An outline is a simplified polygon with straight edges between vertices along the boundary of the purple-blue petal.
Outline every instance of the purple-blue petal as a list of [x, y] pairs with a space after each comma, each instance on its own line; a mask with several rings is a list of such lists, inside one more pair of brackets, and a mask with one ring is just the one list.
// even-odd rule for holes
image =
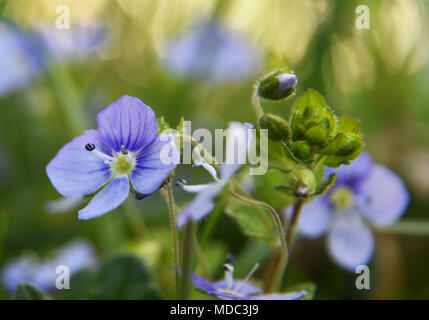
[[203, 191], [197, 194], [197, 195], [177, 217], [176, 221], [179, 228], [191, 220], [193, 221], [197, 221], [201, 219], [205, 216], [212, 211], [215, 206], [214, 200], [217, 194], [222, 190], [225, 185], [225, 181], [222, 180], [218, 182], [211, 183], [209, 187]]
[[327, 242], [329, 252], [334, 261], [343, 268], [354, 273], [357, 266], [362, 265], [366, 265], [370, 260], [372, 256], [374, 248], [374, 237], [372, 233], [365, 224], [361, 216], [355, 211], [348, 211], [344, 212], [340, 212], [335, 218], [331, 230], [328, 235]]
[[74, 139], [61, 148], [57, 154], [46, 167], [46, 172], [54, 187], [62, 195], [68, 197], [78, 197], [85, 196], [94, 192], [108, 182], [111, 177], [111, 172], [108, 165], [105, 164], [104, 161], [85, 149], [86, 143], [91, 143], [95, 145], [97, 150], [109, 154], [109, 152], [100, 141], [97, 131], [93, 130], [88, 130], [82, 135]]
[[85, 208], [79, 211], [79, 219], [86, 220], [100, 216], [116, 208], [125, 201], [129, 193], [129, 180], [128, 176], [123, 176], [114, 178], [111, 182], [95, 195], [89, 203]]
[[385, 226], [393, 223], [399, 219], [405, 212], [409, 204], [410, 196], [404, 183], [398, 175], [389, 169], [381, 165], [375, 165], [370, 175], [360, 186], [358, 195], [356, 195], [356, 204], [360, 212], [375, 225], [380, 226]]
[[161, 134], [154, 139], [152, 143], [142, 150], [136, 157], [136, 166], [131, 174], [131, 181], [135, 190], [140, 193], [146, 195], [157, 191], [179, 161], [179, 154], [174, 142], [174, 136]]
[[[231, 291], [235, 292], [239, 295], [243, 296], [247, 296], [261, 293], [261, 289], [253, 285], [246, 281], [240, 280], [234, 280], [230, 289]], [[226, 290], [228, 285], [227, 281], [225, 280], [221, 280], [214, 283], [214, 287], [218, 290], [221, 289]]]
[[[303, 206], [298, 224], [298, 231], [305, 236], [311, 238], [316, 238], [320, 236], [326, 232], [330, 226], [333, 216], [332, 210], [329, 205], [326, 197], [319, 197], [307, 203]], [[285, 213], [289, 221], [292, 215], [293, 205], [285, 209]]]
[[140, 151], [153, 142], [155, 138], [157, 131], [156, 117], [152, 109], [137, 98], [125, 95], [111, 104], [104, 110], [100, 112], [97, 119], [98, 123], [98, 130], [101, 141], [114, 150], [114, 151], [119, 152], [123, 144], [129, 151], [136, 152]]
[[372, 159], [368, 153], [364, 151], [360, 155], [360, 156], [349, 165], [343, 165], [339, 168], [335, 168], [325, 167], [325, 173], [326, 177], [333, 173], [337, 173], [337, 179], [335, 185], [344, 185], [354, 190], [359, 187], [360, 183], [366, 179], [370, 175], [373, 165]]
[[192, 276], [192, 281], [194, 286], [201, 291], [212, 292], [216, 290], [212, 282], [211, 282], [207, 279], [197, 275], [198, 274], [193, 273]]
[[253, 296], [252, 299], [257, 300], [296, 300], [301, 298], [308, 294], [303, 290], [298, 292], [280, 293], [275, 293], [260, 295]]

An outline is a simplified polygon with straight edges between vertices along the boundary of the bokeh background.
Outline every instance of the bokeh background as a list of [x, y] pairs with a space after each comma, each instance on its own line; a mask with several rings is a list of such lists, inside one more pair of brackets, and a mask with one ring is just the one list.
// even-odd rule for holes
[[[0, 30], [0, 267], [27, 252], [33, 252], [42, 258], [71, 239], [88, 239], [93, 245], [100, 261], [114, 252], [130, 252], [144, 259], [163, 297], [170, 298], [174, 296], [171, 250], [167, 205], [159, 194], [140, 201], [131, 198], [121, 207], [101, 217], [88, 221], [78, 221], [76, 207], [63, 210], [51, 202], [60, 198], [45, 174], [45, 167], [62, 146], [87, 128], [96, 128], [96, 114], [124, 94], [138, 97], [174, 127], [182, 117], [192, 121], [193, 128], [225, 128], [231, 120], [255, 122], [250, 100], [255, 79], [272, 70], [287, 65], [298, 75], [297, 94], [308, 88], [316, 89], [339, 114], [348, 113], [360, 119], [364, 128], [366, 148], [376, 160], [395, 170], [406, 183], [413, 198], [403, 219], [427, 221], [429, 196], [429, 89], [429, 1], [409, 0], [347, 1], [321, 0], [231, 0], [227, 1], [205, 0], [34, 0], [2, 1], [2, 21], [28, 36], [42, 35], [51, 40], [49, 57], [43, 57], [37, 46], [25, 45], [28, 56], [21, 56], [8, 44], [5, 25]], [[285, 279], [285, 287], [309, 280], [317, 284], [316, 299], [429, 299], [429, 236], [401, 232], [376, 232], [377, 249], [371, 264], [371, 290], [355, 289], [355, 275], [343, 271], [328, 258], [324, 239], [297, 241]], [[232, 63], [214, 80], [199, 71], [190, 72], [211, 50], [203, 45], [201, 53], [193, 56], [186, 68], [178, 72], [169, 60], [172, 50], [168, 43], [182, 34], [196, 29], [205, 21], [214, 21], [246, 43], [250, 61], [242, 72], [242, 66]], [[233, 220], [224, 214], [202, 253], [207, 264], [197, 266], [213, 279], [221, 277], [224, 258], [229, 253], [236, 255], [236, 276], [243, 276], [256, 261], [264, 262], [270, 253], [267, 243], [244, 236]], [[180, 165], [176, 176], [196, 183], [206, 181], [208, 177], [202, 170]], [[370, 10], [370, 30], [358, 30], [355, 26], [356, 6], [366, 4]], [[70, 7], [70, 30], [55, 30], [56, 9], [60, 4]], [[280, 103], [263, 102], [268, 111], [286, 115], [294, 98]], [[21, 78], [14, 74], [30, 61], [35, 70]], [[176, 188], [176, 199], [180, 207], [191, 198]], [[76, 31], [82, 22], [89, 28], [71, 41], [69, 33]], [[225, 59], [233, 58], [237, 50], [233, 45]], [[4, 287], [0, 292], [0, 298], [9, 298], [10, 294]], [[205, 297], [195, 291], [192, 297]], [[25, 38], [23, 42], [39, 41]]]

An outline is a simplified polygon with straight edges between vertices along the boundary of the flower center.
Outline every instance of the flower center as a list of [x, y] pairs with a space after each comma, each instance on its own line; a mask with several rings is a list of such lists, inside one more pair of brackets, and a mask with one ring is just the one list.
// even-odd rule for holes
[[96, 156], [104, 160], [104, 163], [109, 165], [112, 172], [115, 176], [119, 176], [128, 174], [134, 169], [136, 162], [136, 154], [128, 151], [125, 146], [121, 146], [121, 151], [116, 153], [115, 153], [113, 157], [103, 153], [97, 150], [95, 144], [88, 143], [84, 146], [86, 150], [93, 153]]
[[331, 202], [336, 211], [342, 211], [346, 210], [350, 208], [354, 205], [354, 198], [353, 193], [351, 189], [346, 187], [339, 187], [334, 190], [333, 190], [330, 197]]
[[112, 172], [116, 175], [124, 175], [129, 173], [134, 169], [135, 165], [135, 156], [129, 153], [127, 154], [119, 153], [114, 156], [114, 160], [110, 163], [110, 168]]

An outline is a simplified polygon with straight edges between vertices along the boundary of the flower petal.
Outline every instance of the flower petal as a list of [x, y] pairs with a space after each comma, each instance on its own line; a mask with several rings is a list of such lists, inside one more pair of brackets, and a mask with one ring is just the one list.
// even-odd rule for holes
[[[246, 281], [242, 280], [234, 280], [231, 287], [229, 290], [236, 293], [238, 295], [246, 296], [261, 293], [261, 289], [253, 285]], [[214, 286], [217, 290], [221, 289], [226, 290], [228, 285], [228, 284], [226, 280], [221, 280], [214, 283]]]
[[97, 193], [85, 208], [79, 211], [79, 219], [86, 220], [100, 216], [114, 209], [124, 202], [128, 195], [129, 191], [129, 180], [127, 176], [114, 178], [106, 187], [104, 187], [101, 191]]
[[196, 196], [188, 205], [177, 217], [177, 224], [179, 228], [180, 228], [190, 220], [197, 221], [201, 219], [206, 215], [212, 211], [215, 205], [214, 200], [217, 194], [222, 190], [226, 183], [225, 181], [221, 180], [219, 182], [211, 183], [208, 188], [207, 188]]
[[110, 153], [102, 144], [99, 139], [97, 131], [93, 130], [88, 130], [82, 135], [74, 139], [62, 148], [46, 167], [46, 172], [54, 187], [62, 195], [68, 197], [78, 197], [85, 196], [94, 192], [108, 182], [111, 177], [109, 166], [105, 164], [103, 159], [101, 159], [85, 149], [87, 143], [93, 143], [99, 151], [108, 154]]
[[152, 109], [143, 103], [140, 99], [125, 95], [111, 104], [104, 110], [100, 112], [97, 119], [98, 123], [98, 130], [101, 141], [113, 149], [114, 151], [119, 152], [122, 144], [130, 151], [135, 152], [139, 151], [151, 143], [155, 138], [157, 131], [156, 117]]
[[226, 139], [225, 162], [221, 166], [222, 179], [227, 179], [231, 178], [236, 171], [246, 162], [247, 153], [251, 142], [254, 137], [252, 129], [253, 127], [250, 123], [230, 122], [227, 131], [226, 135]]
[[[319, 197], [304, 205], [301, 212], [300, 219], [298, 225], [298, 231], [307, 237], [311, 238], [315, 238], [320, 236], [325, 233], [328, 229], [332, 221], [333, 214], [331, 209], [328, 205], [327, 201], [325, 197]], [[286, 214], [289, 220], [291, 217], [293, 209], [293, 206], [289, 206], [291, 207], [286, 208]]]
[[253, 296], [252, 299], [257, 300], [296, 300], [301, 298], [308, 294], [303, 290], [298, 292], [280, 293], [276, 293], [261, 295]]
[[145, 148], [137, 155], [135, 168], [131, 174], [131, 181], [134, 188], [137, 192], [145, 195], [150, 194], [158, 190], [164, 181], [179, 161], [179, 156], [178, 151], [174, 143], [174, 138], [170, 135], [161, 134], [154, 139], [152, 143]]
[[367, 152], [362, 152], [359, 157], [355, 160], [349, 165], [343, 165], [338, 168], [333, 168], [325, 167], [325, 173], [326, 177], [333, 173], [337, 173], [336, 185], [345, 185], [355, 190], [363, 180], [364, 181], [369, 175], [372, 169], [373, 164], [372, 160], [370, 156]]
[[399, 219], [405, 212], [410, 200], [410, 196], [404, 183], [398, 175], [386, 167], [379, 165], [375, 165], [369, 177], [360, 185], [359, 194], [356, 198], [356, 204], [361, 213], [373, 223], [378, 226], [383, 226], [391, 224]]
[[198, 275], [194, 273], [193, 275], [192, 273], [192, 281], [194, 286], [198, 289], [202, 291], [211, 292], [216, 290], [212, 283], [207, 279], [199, 276]]
[[336, 263], [345, 269], [355, 273], [356, 266], [368, 264], [372, 256], [374, 248], [374, 238], [372, 233], [363, 222], [357, 211], [346, 211], [339, 214], [334, 221], [332, 229], [328, 235], [328, 247], [330, 255]]

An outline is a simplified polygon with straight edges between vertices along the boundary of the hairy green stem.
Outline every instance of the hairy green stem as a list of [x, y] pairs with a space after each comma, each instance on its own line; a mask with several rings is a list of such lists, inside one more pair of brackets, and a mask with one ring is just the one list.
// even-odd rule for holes
[[194, 224], [191, 219], [184, 227], [183, 247], [181, 277], [180, 290], [180, 294], [181, 292], [180, 298], [184, 300], [188, 300], [190, 295], [191, 287], [191, 282], [193, 262], [194, 242], [193, 236], [194, 230]]
[[233, 191], [230, 191], [230, 194], [237, 199], [248, 204], [258, 206], [263, 208], [270, 212], [275, 222], [277, 229], [281, 245], [281, 257], [276, 265], [273, 274], [272, 279], [269, 286], [267, 286], [267, 291], [271, 291], [275, 290], [278, 286], [283, 274], [285, 268], [287, 264], [288, 256], [288, 250], [283, 229], [281, 220], [276, 210], [272, 207], [266, 203], [256, 200], [248, 198], [237, 193]]
[[286, 234], [286, 243], [287, 241], [289, 251], [291, 250], [293, 241], [298, 223], [299, 221], [301, 211], [304, 204], [304, 199], [300, 198], [297, 198], [295, 202], [293, 209], [291, 220], [288, 226]]
[[178, 298], [179, 296], [180, 292], [180, 288], [179, 265], [179, 255], [178, 244], [177, 229], [175, 217], [176, 213], [175, 212], [176, 206], [174, 200], [171, 181], [169, 181], [166, 187], [167, 187], [168, 202], [170, 221], [170, 225], [172, 236], [174, 263], [175, 272], [176, 292]]

